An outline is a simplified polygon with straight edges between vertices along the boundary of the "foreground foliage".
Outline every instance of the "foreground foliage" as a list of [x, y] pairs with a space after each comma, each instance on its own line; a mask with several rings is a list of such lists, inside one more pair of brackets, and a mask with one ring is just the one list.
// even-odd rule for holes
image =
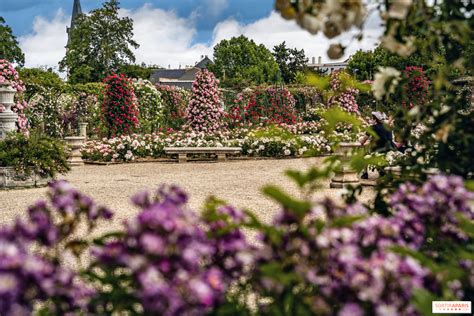
[[[329, 175], [330, 169], [311, 169], [306, 172], [288, 171], [289, 175], [301, 190], [301, 197], [292, 197], [274, 185], [264, 188], [264, 193], [281, 205], [281, 209], [271, 225], [260, 222], [254, 213], [237, 209], [213, 198], [208, 200], [201, 216], [186, 207], [188, 197], [182, 190], [173, 186], [163, 186], [153, 193], [143, 192], [132, 197], [133, 204], [141, 210], [136, 217], [128, 220], [122, 230], [92, 239], [91, 234], [99, 220], [111, 218], [112, 214], [107, 208], [99, 207], [88, 197], [75, 190], [66, 182], [51, 183], [50, 202], [39, 201], [29, 209], [29, 218], [0, 230], [0, 278], [0, 301], [3, 311], [28, 313], [39, 305], [46, 314], [71, 312], [188, 315], [199, 313], [245, 315], [412, 315], [427, 314], [433, 299], [464, 300], [472, 296], [474, 259], [469, 251], [473, 247], [474, 193], [468, 191], [459, 177], [435, 176], [421, 186], [406, 183], [388, 198], [391, 215], [384, 217], [358, 203], [343, 205], [330, 200], [317, 201], [311, 197], [321, 178]], [[89, 252], [92, 260], [76, 273], [67, 269], [62, 263], [66, 252], [79, 258]], [[258, 243], [250, 243], [243, 230], [258, 233]], [[88, 235], [82, 235], [78, 230], [79, 226], [88, 228]]]

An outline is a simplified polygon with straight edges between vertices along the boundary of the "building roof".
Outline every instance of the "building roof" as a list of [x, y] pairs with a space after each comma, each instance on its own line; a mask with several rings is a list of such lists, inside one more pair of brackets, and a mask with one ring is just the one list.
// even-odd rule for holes
[[195, 68], [203, 69], [207, 68], [207, 65], [213, 62], [212, 61], [212, 60], [207, 57], [209, 56], [205, 56], [201, 61], [196, 64]]
[[154, 70], [151, 76], [152, 82], [158, 82], [160, 78], [172, 79], [176, 79], [176, 80], [180, 78], [185, 74], [186, 70], [187, 69], [157, 69], [159, 70]]
[[206, 56], [193, 67], [189, 68], [175, 69], [154, 69], [150, 77], [150, 81], [153, 83], [158, 83], [172, 85], [190, 89], [194, 80], [196, 79], [196, 74], [201, 70], [206, 68], [213, 61]]

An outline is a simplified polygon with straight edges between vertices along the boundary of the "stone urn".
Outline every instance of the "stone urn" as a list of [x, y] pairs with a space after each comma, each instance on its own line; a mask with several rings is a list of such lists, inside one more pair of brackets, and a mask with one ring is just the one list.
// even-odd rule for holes
[[340, 164], [335, 170], [335, 174], [331, 180], [330, 188], [343, 188], [349, 185], [356, 185], [360, 183], [360, 180], [356, 171], [351, 168], [350, 163], [352, 153], [355, 149], [360, 147], [362, 145], [358, 142], [341, 142], [336, 150], [335, 155], [340, 159]]
[[73, 136], [69, 137], [65, 137], [65, 140], [71, 149], [68, 160], [68, 162], [71, 167], [84, 165], [84, 160], [83, 162], [82, 157], [81, 150], [83, 143], [84, 145], [85, 137], [79, 136]]
[[16, 123], [18, 119], [18, 115], [10, 109], [15, 104], [14, 99], [16, 91], [8, 82], [3, 82], [5, 83], [0, 83], [0, 139], [5, 138], [7, 133], [11, 132], [16, 130]]

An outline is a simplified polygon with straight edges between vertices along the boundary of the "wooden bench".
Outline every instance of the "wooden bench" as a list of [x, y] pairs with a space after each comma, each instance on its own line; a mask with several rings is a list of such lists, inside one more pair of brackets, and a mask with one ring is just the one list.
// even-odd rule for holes
[[228, 154], [237, 154], [241, 153], [242, 149], [241, 147], [165, 147], [164, 150], [166, 154], [178, 154], [178, 159], [179, 163], [183, 163], [187, 162], [187, 154], [213, 154], [217, 155], [218, 161], [225, 161]]

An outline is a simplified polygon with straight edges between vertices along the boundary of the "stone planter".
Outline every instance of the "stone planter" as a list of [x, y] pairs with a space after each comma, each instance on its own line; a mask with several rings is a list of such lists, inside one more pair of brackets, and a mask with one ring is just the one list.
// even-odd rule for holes
[[0, 84], [0, 104], [4, 109], [0, 114], [0, 139], [5, 138], [7, 133], [16, 130], [16, 123], [18, 119], [18, 115], [10, 109], [14, 104], [14, 98], [16, 91], [15, 89], [11, 87], [9, 83], [5, 82]]
[[340, 159], [340, 164], [335, 170], [335, 176], [331, 179], [330, 188], [343, 188], [349, 185], [356, 185], [360, 183], [360, 180], [356, 171], [351, 168], [350, 163], [351, 156], [354, 149], [358, 148], [362, 145], [357, 142], [350, 143], [340, 143], [336, 150], [335, 155]]
[[0, 189], [26, 188], [37, 187], [42, 187], [46, 186], [53, 179], [49, 177], [45, 177], [32, 173], [28, 176], [19, 173], [15, 171], [15, 168], [11, 167], [0, 167]]
[[68, 160], [68, 162], [71, 167], [84, 165], [84, 161], [82, 159], [82, 155], [80, 151], [85, 140], [85, 137], [77, 136], [73, 136], [71, 137], [65, 137], [65, 140], [71, 149]]

